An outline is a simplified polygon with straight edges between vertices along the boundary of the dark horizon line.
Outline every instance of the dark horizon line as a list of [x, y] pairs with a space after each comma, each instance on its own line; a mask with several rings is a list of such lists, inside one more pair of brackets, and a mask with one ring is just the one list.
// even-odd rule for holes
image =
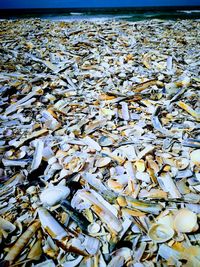
[[45, 8], [47, 7], [35, 8], [0, 8], [0, 13], [3, 12], [17, 12], [22, 11], [20, 12], [29, 11], [33, 11], [37, 12], [44, 11], [51, 11], [53, 10], [58, 12], [61, 11], [66, 11], [70, 12], [73, 11], [80, 12], [89, 11], [87, 12], [94, 11], [98, 11], [102, 10], [107, 11], [113, 10], [111, 11], [129, 11], [150, 10], [162, 10], [160, 9], [167, 10], [175, 10], [179, 9], [184, 10], [200, 10], [200, 5], [196, 6], [192, 5], [185, 6], [169, 6], [165, 5], [167, 6], [128, 6], [122, 7], [118, 6], [108, 7], [61, 7], [54, 8], [56, 7], [51, 7]]

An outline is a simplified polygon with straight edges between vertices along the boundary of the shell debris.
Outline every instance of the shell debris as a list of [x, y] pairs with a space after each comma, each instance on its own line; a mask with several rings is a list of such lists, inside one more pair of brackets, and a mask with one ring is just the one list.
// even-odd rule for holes
[[1, 29], [0, 70], [0, 231], [0, 266], [62, 266], [200, 266], [199, 224], [200, 212], [200, 133], [199, 129], [200, 111], [199, 46], [200, 20], [149, 20], [134, 22], [123, 20], [95, 21], [80, 20], [67, 22], [36, 19], [0, 20]]

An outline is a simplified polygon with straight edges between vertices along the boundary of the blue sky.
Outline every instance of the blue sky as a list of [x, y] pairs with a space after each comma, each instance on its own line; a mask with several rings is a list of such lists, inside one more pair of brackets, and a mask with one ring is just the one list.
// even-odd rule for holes
[[193, 5], [200, 6], [200, 0], [83, 0], [30, 0], [0, 0], [0, 8], [42, 8], [44, 7], [49, 8], [56, 7], [54, 8], [64, 7], [68, 8], [79, 7], [112, 7], [133, 6], [174, 6], [172, 5], [181, 6], [186, 6]]

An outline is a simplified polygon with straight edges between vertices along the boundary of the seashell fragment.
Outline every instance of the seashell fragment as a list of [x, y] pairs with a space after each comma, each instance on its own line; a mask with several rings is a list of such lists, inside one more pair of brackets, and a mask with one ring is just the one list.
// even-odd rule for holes
[[148, 173], [144, 172], [137, 171], [139, 172], [136, 173], [136, 177], [137, 179], [147, 183], [150, 183], [151, 179], [150, 181], [150, 177]]
[[60, 185], [56, 186], [53, 186], [48, 188], [44, 190], [43, 191], [40, 196], [40, 199], [43, 204], [49, 206], [53, 206], [57, 204], [61, 201], [65, 199], [69, 195], [70, 191], [68, 187]]
[[192, 163], [198, 166], [200, 166], [200, 149], [198, 149], [193, 151], [192, 151], [190, 155]]
[[36, 170], [39, 166], [41, 164], [43, 152], [44, 144], [42, 140], [38, 140], [37, 142], [35, 151], [31, 167], [31, 171]]
[[162, 224], [160, 224], [154, 223], [150, 228], [148, 232], [149, 237], [155, 242], [158, 243], [162, 243], [167, 241], [171, 239], [174, 235], [174, 230], [170, 227], [166, 225]]
[[160, 224], [162, 224], [172, 228], [173, 229], [174, 228], [173, 225], [173, 216], [171, 215], [167, 215], [165, 216], [160, 218], [156, 221]]
[[105, 147], [110, 146], [114, 143], [113, 142], [112, 138], [106, 136], [102, 136], [99, 140], [99, 145]]
[[135, 167], [136, 166], [138, 172], [144, 172], [145, 170], [145, 161], [141, 159], [139, 161], [138, 159], [135, 163]]
[[83, 141], [86, 145], [88, 145], [91, 149], [95, 149], [96, 151], [100, 151], [101, 149], [101, 147], [98, 143], [88, 136], [84, 138]]
[[[1, 232], [3, 229], [3, 232], [8, 234], [13, 232], [16, 228], [16, 226], [8, 221], [0, 217], [0, 226]], [[3, 235], [5, 235], [4, 233]]]
[[179, 210], [175, 216], [174, 221], [174, 227], [177, 232], [186, 233], [192, 232], [197, 230], [198, 228], [197, 219], [197, 215], [193, 212], [188, 209], [184, 208], [180, 210]]

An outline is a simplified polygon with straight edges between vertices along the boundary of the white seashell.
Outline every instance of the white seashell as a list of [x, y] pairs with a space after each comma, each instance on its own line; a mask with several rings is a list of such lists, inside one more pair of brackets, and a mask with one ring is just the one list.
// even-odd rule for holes
[[125, 102], [121, 102], [122, 110], [122, 118], [126, 121], [128, 121], [130, 117], [129, 116], [128, 104]]
[[171, 215], [168, 215], [164, 216], [158, 219], [157, 222], [160, 224], [162, 224], [172, 228], [172, 230], [174, 225], [173, 220], [173, 216]]
[[82, 141], [92, 149], [96, 149], [94, 150], [99, 151], [101, 150], [101, 147], [98, 143], [88, 136], [86, 137], [82, 140]]
[[136, 174], [136, 177], [137, 179], [147, 183], [150, 183], [151, 180], [149, 174], [145, 172], [140, 172], [139, 170]]
[[12, 233], [16, 228], [16, 226], [8, 221], [0, 217], [0, 229], [6, 232], [7, 233]]
[[100, 225], [97, 223], [93, 223], [89, 225], [88, 228], [88, 233], [91, 234], [95, 234], [99, 232], [100, 230]]
[[40, 206], [37, 210], [39, 217], [39, 219], [43, 228], [48, 232], [51, 237], [57, 240], [60, 240], [68, 235], [68, 234], [65, 230], [53, 217], [45, 208], [41, 207]]
[[179, 210], [175, 216], [174, 221], [174, 227], [177, 232], [187, 233], [195, 231], [198, 229], [197, 219], [197, 215], [189, 209], [184, 208], [180, 210]]
[[99, 249], [100, 243], [100, 242], [97, 238], [89, 236], [90, 235], [85, 235], [81, 234], [78, 236], [79, 240], [81, 240], [82, 245], [87, 252], [91, 255], [95, 255]]
[[106, 166], [111, 162], [111, 158], [107, 157], [103, 157], [103, 158], [98, 159], [95, 164], [96, 167], [102, 167]]
[[178, 169], [179, 170], [183, 170], [187, 168], [189, 164], [189, 159], [185, 158], [178, 158], [180, 159], [176, 160], [176, 165]]
[[192, 163], [198, 166], [200, 166], [200, 149], [198, 149], [193, 151], [192, 151], [190, 155]]
[[63, 262], [62, 265], [64, 267], [73, 267], [78, 266], [82, 259], [83, 259], [83, 255], [82, 257], [81, 255], [76, 258], [76, 259], [68, 261]]
[[148, 233], [149, 236], [154, 242], [161, 243], [165, 242], [171, 239], [174, 235], [174, 230], [170, 227], [166, 225], [162, 224], [158, 224], [156, 223], [152, 225], [149, 230]]
[[26, 192], [31, 195], [35, 194], [37, 191], [37, 190], [36, 186], [31, 186], [27, 188]]
[[113, 143], [113, 139], [109, 137], [105, 136], [103, 136], [98, 140], [100, 145], [100, 146], [107, 147], [107, 146], [111, 146]]
[[53, 206], [57, 204], [61, 201], [63, 200], [69, 195], [70, 191], [68, 187], [60, 185], [56, 186], [53, 186], [48, 188], [44, 190], [43, 191], [40, 196], [40, 199], [43, 204], [49, 206]]
[[44, 146], [44, 142], [42, 140], [38, 140], [36, 146], [36, 148], [34, 154], [32, 163], [31, 167], [31, 171], [36, 170], [39, 166], [41, 164], [43, 152]]

